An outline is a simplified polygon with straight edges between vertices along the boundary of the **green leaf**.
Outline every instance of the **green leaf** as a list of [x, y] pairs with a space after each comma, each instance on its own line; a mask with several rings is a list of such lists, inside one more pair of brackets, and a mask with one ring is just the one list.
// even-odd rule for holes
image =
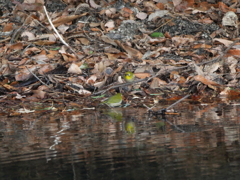
[[49, 50], [59, 50], [61, 48], [59, 47], [54, 47], [56, 48], [52, 48]]
[[150, 35], [152, 37], [164, 37], [164, 34], [160, 32], [155, 32]]
[[81, 65], [80, 68], [81, 69], [88, 69], [88, 65], [89, 64], [85, 63]]
[[98, 96], [94, 96], [91, 98], [96, 99], [101, 98], [105, 96], [104, 93], [103, 95]]

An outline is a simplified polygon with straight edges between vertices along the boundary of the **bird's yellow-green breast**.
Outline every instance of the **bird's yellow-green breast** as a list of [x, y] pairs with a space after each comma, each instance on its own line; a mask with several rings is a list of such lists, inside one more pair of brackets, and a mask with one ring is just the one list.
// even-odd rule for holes
[[134, 122], [130, 121], [129, 123], [128, 121], [125, 125], [125, 129], [127, 133], [132, 134], [136, 132], [136, 127]]
[[106, 104], [111, 107], [113, 107], [120, 106], [122, 102], [122, 94], [121, 93], [117, 93], [117, 94], [110, 97], [105, 101], [103, 102]]
[[129, 71], [127, 71], [124, 76], [124, 79], [128, 82], [130, 82], [134, 81], [135, 76], [134, 73], [133, 73]]

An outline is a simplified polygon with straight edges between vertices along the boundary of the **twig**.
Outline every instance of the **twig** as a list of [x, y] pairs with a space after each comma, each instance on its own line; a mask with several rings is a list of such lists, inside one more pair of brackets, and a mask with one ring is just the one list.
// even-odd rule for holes
[[238, 42], [239, 42], [239, 39], [237, 39], [232, 43], [221, 53], [220, 54], [217, 58], [212, 59], [212, 60], [200, 63], [196, 64], [199, 65], [197, 66], [202, 65], [214, 62], [220, 60], [222, 60], [220, 59], [224, 57], [222, 56], [225, 56], [230, 49]]
[[178, 127], [174, 124], [166, 119], [164, 119], [165, 121], [169, 123], [169, 124], [173, 126], [177, 129], [182, 132], [186, 132], [185, 131]]
[[25, 66], [30, 73], [43, 84], [47, 86], [49, 89], [50, 87], [38, 78], [27, 66]]
[[145, 81], [148, 81], [148, 78], [144, 78], [146, 79], [141, 79], [131, 82], [118, 84], [116, 85], [112, 85], [108, 88], [104, 90], [98, 91], [100, 92], [93, 93], [93, 95], [96, 95], [104, 93], [107, 91], [108, 91], [112, 89], [124, 86], [128, 86], [133, 84]]
[[[220, 54], [218, 57], [214, 58], [211, 60], [204, 62], [196, 64], [198, 66], [206, 64], [211, 63], [218, 61], [220, 61], [227, 53], [238, 41], [239, 43], [239, 39], [236, 40], [232, 43], [221, 53]], [[189, 65], [185, 65], [187, 66], [177, 67], [170, 70], [166, 70], [166, 72], [170, 72], [182, 69], [188, 68], [191, 66]], [[156, 74], [148, 79], [148, 81], [154, 78], [155, 77], [159, 76], [159, 75], [163, 74], [162, 71], [163, 70], [159, 70]]]
[[182, 101], [190, 96], [190, 94], [189, 94], [185, 95], [185, 96], [174, 103], [166, 108], [164, 109], [167, 110], [171, 108]]
[[170, 19], [170, 20], [162, 24], [158, 27], [152, 31], [150, 31], [152, 32], [148, 34], [150, 34], [156, 31], [165, 25], [172, 21], [174, 19]]
[[44, 11], [50, 24], [54, 31], [58, 36], [61, 42], [65, 45], [75, 54], [77, 58], [79, 58], [77, 53], [66, 43], [62, 37], [58, 32], [54, 26], [48, 14], [45, 6], [43, 6]]
[[[160, 75], [161, 70], [159, 70], [155, 75], [148, 78], [138, 80], [131, 82], [125, 83], [114, 85], [104, 90], [94, 93], [93, 94], [93, 95], [97, 95], [100, 94], [105, 93], [105, 92], [118, 87], [126, 86], [140, 82], [146, 81], [147, 82], [156, 77]], [[222, 57], [238, 42], [240, 41], [238, 39], [236, 40], [228, 46], [229, 47], [224, 50], [226, 51], [224, 51], [217, 57], [209, 61], [204, 62], [196, 64], [199, 65], [197, 66], [206, 64], [221, 60]], [[188, 65], [187, 66], [177, 67], [172, 69], [168, 71], [167, 69], [166, 72], [169, 72], [181, 69], [187, 68], [191, 67]], [[185, 96], [181, 99], [179, 101], [184, 99], [190, 96], [189, 94]], [[177, 101], [176, 104], [174, 103], [175, 106], [177, 103], [177, 102], [180, 103]]]
[[165, 115], [167, 110], [171, 108], [179, 103], [190, 96], [191, 94], [190, 93], [186, 95], [177, 101], [166, 108], [164, 108], [158, 111], [155, 111], [149, 110], [149, 113], [151, 113], [156, 116], [161, 115]]

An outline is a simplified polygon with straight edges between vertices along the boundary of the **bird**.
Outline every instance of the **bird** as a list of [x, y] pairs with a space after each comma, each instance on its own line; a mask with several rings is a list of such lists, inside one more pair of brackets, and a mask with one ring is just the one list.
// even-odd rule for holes
[[125, 129], [127, 133], [132, 134], [136, 132], [136, 127], [134, 122], [132, 121], [130, 121], [125, 124]]
[[122, 102], [122, 94], [120, 93], [118, 93], [110, 97], [105, 101], [103, 103], [111, 107], [113, 107], [120, 106]]
[[126, 81], [127, 82], [133, 82], [135, 77], [134, 73], [133, 73], [129, 71], [127, 71], [124, 76], [124, 78]]

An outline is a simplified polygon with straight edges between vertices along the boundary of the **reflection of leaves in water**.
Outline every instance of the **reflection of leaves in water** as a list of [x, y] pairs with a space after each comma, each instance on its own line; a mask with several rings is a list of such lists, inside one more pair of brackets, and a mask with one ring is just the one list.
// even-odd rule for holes
[[156, 123], [156, 127], [159, 129], [164, 126], [165, 126], [165, 122], [161, 121], [160, 121]]
[[125, 130], [130, 134], [131, 134], [135, 133], [136, 129], [135, 124], [134, 122], [127, 122], [125, 126]]

